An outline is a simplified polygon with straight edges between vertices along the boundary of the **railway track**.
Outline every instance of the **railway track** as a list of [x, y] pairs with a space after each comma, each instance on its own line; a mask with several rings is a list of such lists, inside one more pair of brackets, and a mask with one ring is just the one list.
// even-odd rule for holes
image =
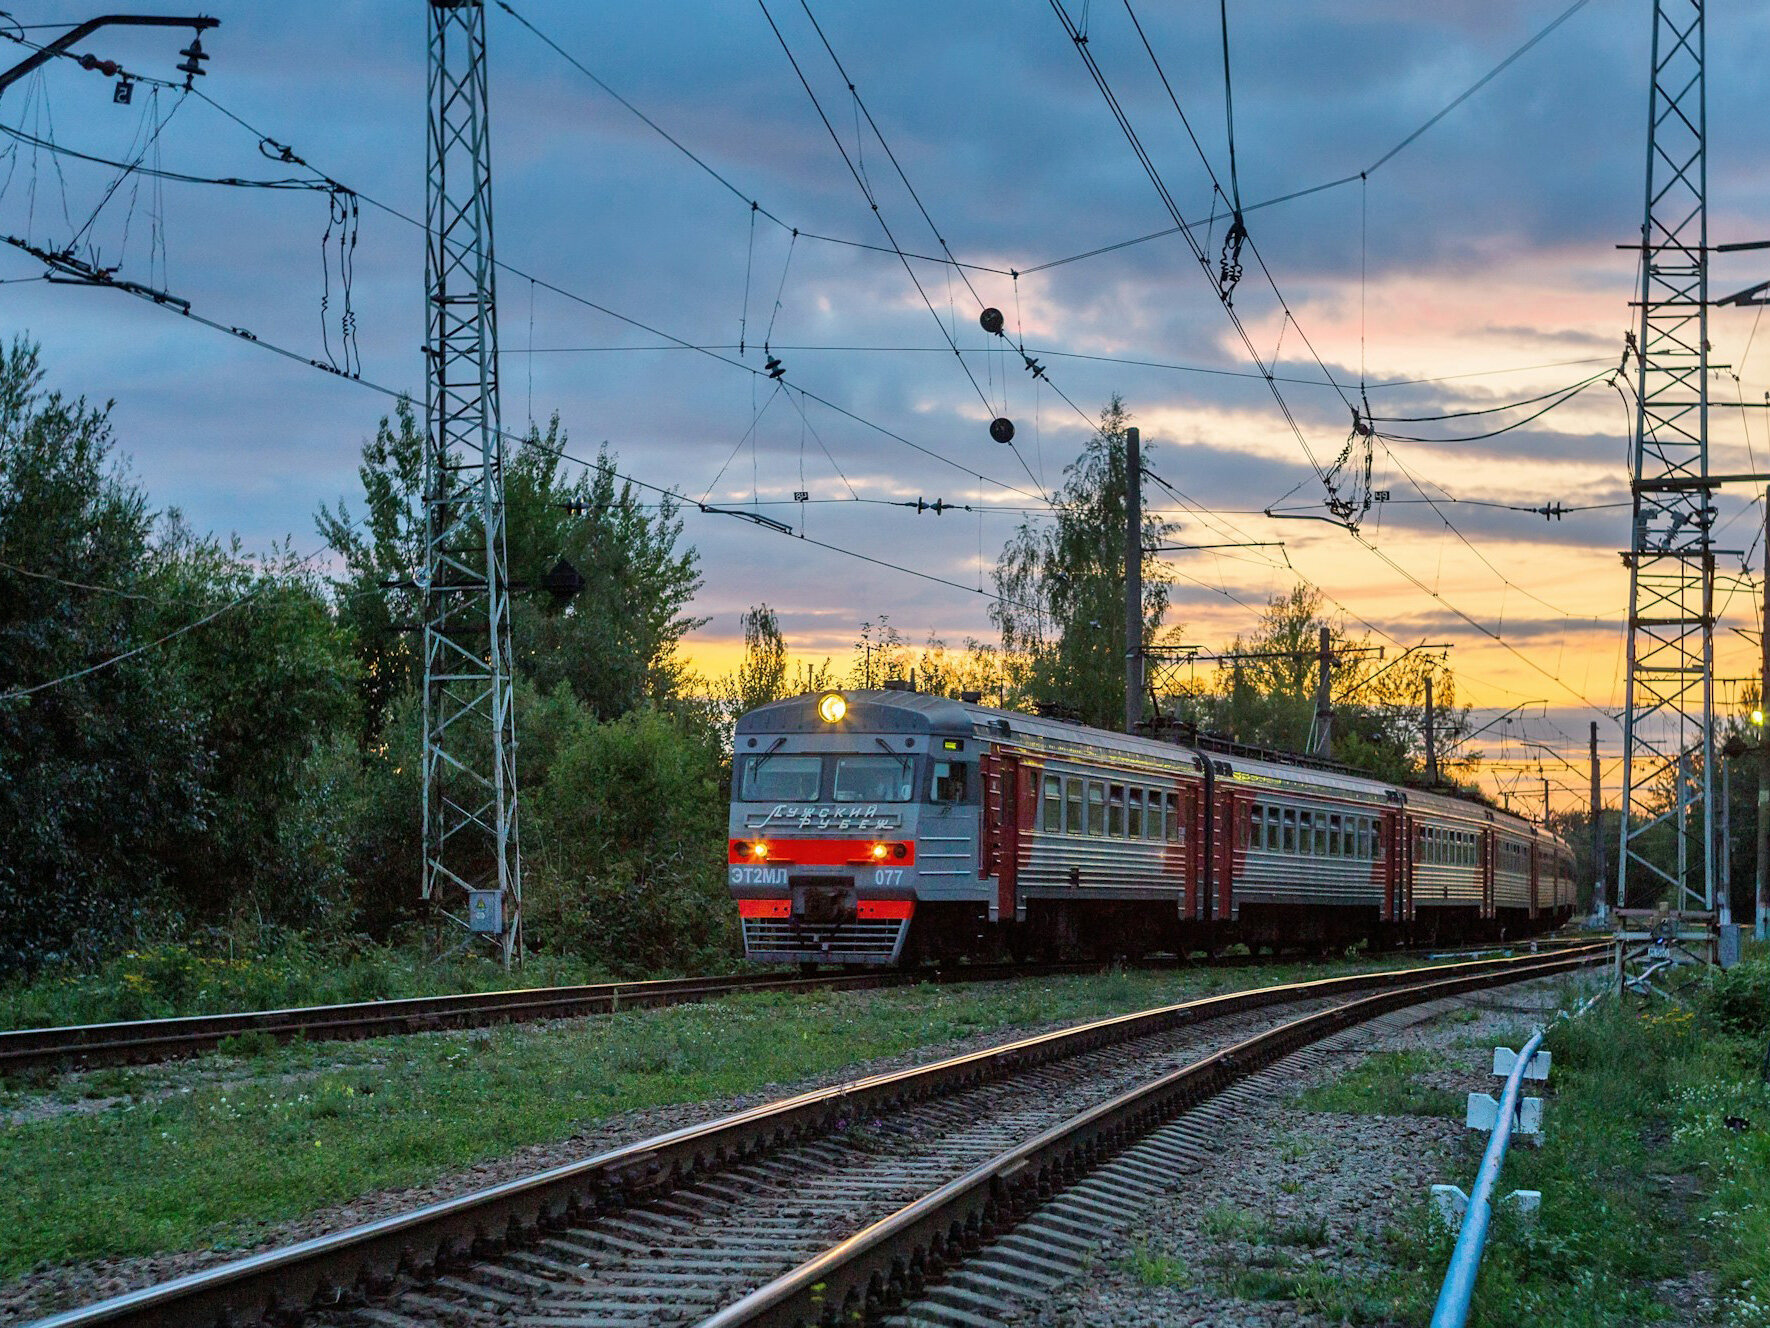
[[[975, 965], [925, 970], [852, 972], [810, 976], [770, 973], [606, 983], [413, 998], [112, 1023], [0, 1031], [0, 1075], [47, 1069], [92, 1068], [167, 1060], [215, 1051], [226, 1041], [248, 1035], [315, 1041], [345, 1040], [581, 1016], [709, 1000], [740, 993], [830, 991], [878, 988], [917, 982], [969, 982], [1096, 971], [1103, 966], [1086, 962], [1027, 965]], [[1248, 957], [1218, 962], [1230, 965], [1281, 961]]]
[[[827, 1312], [878, 1318], [926, 1290], [936, 1273], [1031, 1215], [1036, 1205], [1182, 1111], [1314, 1041], [1409, 1004], [1564, 971], [1603, 957], [1597, 945], [1561, 953], [1317, 980], [1222, 995], [1094, 1022], [920, 1067], [809, 1092], [374, 1223], [266, 1253], [40, 1321], [39, 1328], [250, 1322], [266, 1316], [396, 1328], [422, 1323], [689, 1324], [782, 1324], [818, 1321]], [[1002, 1256], [1035, 1280], [1051, 1273], [1033, 1241]], [[1078, 1242], [1079, 1233], [1046, 1221], [1044, 1239]]]

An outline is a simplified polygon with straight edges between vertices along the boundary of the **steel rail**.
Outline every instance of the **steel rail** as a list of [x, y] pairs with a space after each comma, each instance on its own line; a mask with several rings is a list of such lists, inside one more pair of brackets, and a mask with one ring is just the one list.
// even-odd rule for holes
[[1584, 953], [1543, 958], [1511, 971], [1466, 974], [1382, 992], [1291, 1021], [1152, 1080], [1004, 1152], [703, 1320], [698, 1328], [789, 1328], [821, 1322], [873, 1323], [921, 1293], [941, 1272], [1012, 1228], [1050, 1198], [1174, 1117], [1305, 1046], [1391, 1010], [1472, 990], [1558, 973], [1602, 960], [1602, 955]]
[[[907, 1069], [812, 1091], [624, 1146], [586, 1159], [285, 1248], [273, 1250], [39, 1320], [32, 1328], [93, 1328], [97, 1325], [181, 1325], [255, 1321], [272, 1312], [285, 1315], [339, 1300], [360, 1284], [374, 1289], [404, 1270], [422, 1275], [474, 1253], [595, 1212], [610, 1211], [752, 1158], [794, 1139], [830, 1132], [854, 1120], [1130, 1039], [1269, 1006], [1360, 991], [1441, 985], [1447, 972], [1474, 982], [1490, 974], [1539, 973], [1543, 959], [1529, 956], [1311, 980], [1219, 995], [1096, 1021]], [[1610, 952], [1602, 943], [1579, 949], [1577, 962], [1595, 961]]]
[[[216, 1050], [227, 1040], [251, 1033], [289, 1040], [333, 1041], [581, 1016], [707, 1000], [742, 993], [873, 989], [919, 982], [968, 982], [1098, 971], [1103, 963], [1078, 962], [1023, 965], [971, 965], [919, 970], [871, 970], [810, 976], [770, 973], [618, 982], [406, 998], [302, 1007], [0, 1031], [0, 1074], [51, 1068], [91, 1068], [174, 1059]], [[1286, 961], [1251, 956], [1225, 962], [1230, 966]]]
[[577, 1016], [698, 1001], [744, 992], [839, 990], [885, 986], [906, 980], [902, 972], [805, 975], [743, 974], [468, 993], [110, 1023], [0, 1031], [0, 1073], [49, 1066], [98, 1066], [176, 1058], [214, 1050], [226, 1039], [250, 1033], [279, 1039], [340, 1040]]

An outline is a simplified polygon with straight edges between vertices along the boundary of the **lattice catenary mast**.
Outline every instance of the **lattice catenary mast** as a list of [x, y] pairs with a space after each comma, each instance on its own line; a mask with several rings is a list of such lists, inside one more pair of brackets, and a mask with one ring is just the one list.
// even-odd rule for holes
[[521, 881], [503, 491], [504, 452], [500, 426], [484, 7], [480, 0], [429, 0], [427, 239], [427, 433], [425, 451], [426, 564], [421, 588], [424, 601], [423, 894], [445, 913], [500, 944], [506, 964], [521, 959]]
[[[1616, 898], [1618, 906], [1650, 906], [1668, 885], [1676, 908], [1710, 911], [1716, 899], [1713, 819], [1713, 508], [1707, 441], [1708, 300], [1703, 0], [1655, 0], [1638, 346], [1638, 395], [1633, 452], [1633, 526], [1628, 562], [1631, 584], [1624, 760], [1624, 800]], [[1644, 854], [1646, 835], [1666, 822], [1673, 826], [1676, 852], [1670, 872]]]

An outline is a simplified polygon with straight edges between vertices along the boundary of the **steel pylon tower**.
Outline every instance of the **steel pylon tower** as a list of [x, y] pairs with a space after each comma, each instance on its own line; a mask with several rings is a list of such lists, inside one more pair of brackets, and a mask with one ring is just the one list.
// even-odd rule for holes
[[[1715, 899], [1713, 767], [1713, 484], [1709, 481], [1704, 0], [1655, 0], [1645, 213], [1642, 231], [1637, 406], [1633, 447], [1633, 524], [1629, 562], [1631, 587], [1624, 755], [1624, 806], [1616, 899], [1618, 906], [1648, 907], [1669, 891], [1674, 908], [1711, 910]], [[1668, 823], [1673, 831], [1674, 855], [1669, 869], [1645, 856], [1651, 830]]]
[[480, 0], [429, 0], [427, 238], [427, 430], [424, 472], [426, 539], [424, 602], [423, 894], [449, 916], [500, 944], [506, 964], [521, 957], [521, 884], [503, 484], [504, 452], [500, 426], [484, 5]]

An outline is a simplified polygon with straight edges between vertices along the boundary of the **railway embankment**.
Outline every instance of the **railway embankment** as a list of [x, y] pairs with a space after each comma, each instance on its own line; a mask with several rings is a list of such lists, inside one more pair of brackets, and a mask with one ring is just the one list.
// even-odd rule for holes
[[1121, 972], [957, 986], [742, 996], [710, 1003], [541, 1023], [337, 1043], [262, 1044], [250, 1053], [16, 1080], [0, 1088], [0, 1171], [10, 1179], [0, 1196], [0, 1319], [23, 1318], [410, 1208], [803, 1089], [938, 1058], [1083, 1020], [1223, 991], [1334, 973], [1403, 966], [1379, 956], [1337, 964]]
[[[1002, 1306], [1002, 1320], [1030, 1327], [1231, 1324], [1239, 1328], [1335, 1328], [1342, 1324], [1426, 1324], [1453, 1244], [1428, 1201], [1432, 1183], [1468, 1185], [1486, 1138], [1462, 1127], [1467, 1092], [1494, 1092], [1492, 1048], [1521, 1045], [1531, 1026], [1568, 1007], [1570, 983], [1552, 980], [1481, 994], [1431, 1019], [1374, 1029], [1208, 1134], [1209, 1158], [1102, 1242], [1084, 1270], [1037, 1303]], [[1542, 1145], [1511, 1150], [1499, 1189], [1540, 1189], [1543, 1205], [1533, 1222], [1501, 1212], [1483, 1263], [1471, 1323], [1489, 1326], [1743, 1328], [1770, 1323], [1770, 1088], [1763, 1077], [1770, 1022], [1769, 957], [1727, 975], [1685, 1007], [1601, 1004], [1549, 1033], [1553, 1073], [1529, 1091], [1547, 1098]]]

